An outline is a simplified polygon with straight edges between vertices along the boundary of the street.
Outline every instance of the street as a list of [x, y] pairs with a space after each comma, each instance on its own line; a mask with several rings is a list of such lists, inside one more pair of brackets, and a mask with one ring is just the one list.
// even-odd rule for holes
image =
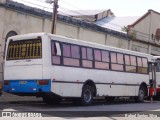
[[[85, 118], [94, 117], [99, 118], [103, 117], [108, 118], [120, 117], [124, 118], [129, 117], [140, 117], [155, 118], [160, 117], [160, 101], [154, 101], [152, 104], [150, 101], [146, 101], [143, 103], [136, 103], [133, 101], [119, 101], [111, 102], [99, 101], [94, 102], [92, 106], [76, 106], [71, 102], [63, 102], [58, 105], [48, 105], [44, 103], [43, 102], [41, 98], [31, 97], [26, 97], [18, 96], [6, 93], [5, 94], [4, 92], [0, 98], [0, 110], [4, 112], [17, 112], [24, 113], [23, 114], [27, 112], [32, 113], [38, 113], [33, 117], [39, 117], [39, 116], [38, 116], [40, 112], [40, 117], [45, 117], [51, 118], [52, 117], [57, 117], [60, 119], [70, 118], [73, 117], [75, 118], [80, 117]], [[16, 115], [12, 116], [15, 117], [15, 116]], [[145, 111], [150, 111], [148, 112]]]

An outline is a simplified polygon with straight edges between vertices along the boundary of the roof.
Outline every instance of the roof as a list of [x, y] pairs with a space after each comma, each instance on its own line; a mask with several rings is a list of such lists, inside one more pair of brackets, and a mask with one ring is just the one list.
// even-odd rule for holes
[[134, 26], [144, 19], [145, 18], [150, 14], [152, 13], [150, 12], [153, 12], [159, 15], [160, 15], [160, 13], [151, 9], [149, 10], [147, 10], [149, 11], [142, 16], [138, 18], [140, 19], [138, 19], [134, 22], [128, 25], [129, 27], [133, 27]]
[[118, 31], [119, 32], [120, 32], [127, 33], [123, 31], [122, 28], [126, 27], [131, 24], [135, 22], [139, 17], [140, 16], [136, 16], [134, 17], [107, 17], [103, 19], [96, 22], [95, 24], [102, 27], [107, 28]]
[[90, 16], [98, 14], [104, 11], [108, 11], [104, 9], [90, 10], [63, 10], [59, 9], [59, 14], [61, 14], [73, 16], [81, 16], [85, 15]]
[[59, 9], [58, 15], [59, 14], [67, 16], [70, 16], [74, 18], [80, 19], [84, 21], [93, 22], [97, 21], [106, 17], [113, 16], [114, 16], [114, 13], [109, 9], [105, 9], [91, 10], [63, 10]]

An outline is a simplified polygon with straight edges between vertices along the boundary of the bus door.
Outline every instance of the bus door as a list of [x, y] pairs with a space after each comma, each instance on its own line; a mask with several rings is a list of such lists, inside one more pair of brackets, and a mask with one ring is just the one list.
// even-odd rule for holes
[[156, 95], [156, 85], [157, 81], [156, 74], [157, 63], [149, 63], [149, 76], [150, 82], [149, 80], [150, 86], [153, 86], [154, 90], [154, 95]]

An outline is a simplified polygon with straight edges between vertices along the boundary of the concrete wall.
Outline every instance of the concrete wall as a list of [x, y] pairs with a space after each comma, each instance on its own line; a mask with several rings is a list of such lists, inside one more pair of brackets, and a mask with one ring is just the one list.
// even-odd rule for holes
[[[3, 12], [4, 13], [0, 13], [4, 16], [4, 20], [0, 21], [3, 26], [1, 31], [3, 38], [2, 42], [1, 40], [2, 47], [4, 50], [4, 40], [6, 36], [9, 32], [10, 31], [14, 31], [18, 33], [19, 34], [31, 33], [42, 32], [50, 32], [51, 28], [51, 20], [46, 18], [36, 16], [29, 14], [24, 13], [19, 11], [14, 11], [10, 9], [7, 9], [1, 8]], [[56, 34], [72, 38], [74, 38], [86, 41], [102, 44], [106, 44], [112, 46], [128, 49], [128, 47], [127, 40], [119, 37], [107, 34], [103, 32], [98, 32], [98, 31], [87, 28], [82, 28], [84, 27], [73, 25], [68, 23], [60, 22], [62, 21], [57, 21], [56, 30]]]

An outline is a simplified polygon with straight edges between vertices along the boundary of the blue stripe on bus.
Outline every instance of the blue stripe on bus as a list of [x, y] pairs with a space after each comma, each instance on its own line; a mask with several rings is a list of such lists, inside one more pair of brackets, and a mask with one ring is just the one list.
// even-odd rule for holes
[[[6, 80], [10, 82], [9, 83], [8, 85], [4, 85], [3, 88], [3, 89], [5, 92], [14, 93], [30, 93], [45, 92], [51, 92], [51, 80], [46, 79], [49, 81], [48, 85], [40, 85], [36, 82], [39, 80]], [[4, 82], [5, 84], [5, 79]]]

